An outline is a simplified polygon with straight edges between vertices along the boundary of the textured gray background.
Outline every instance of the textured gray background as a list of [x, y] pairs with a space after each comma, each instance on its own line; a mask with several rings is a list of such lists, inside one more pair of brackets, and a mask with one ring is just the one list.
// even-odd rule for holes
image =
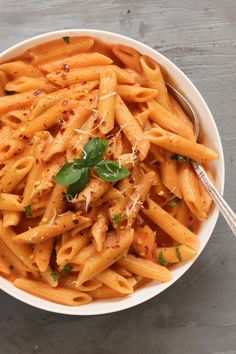
[[[30, 353], [85, 354], [127, 353], [131, 354], [154, 353], [177, 354], [236, 353], [236, 241], [220, 216], [213, 235], [202, 255], [187, 273], [173, 286], [157, 297], [137, 307], [115, 314], [92, 317], [72, 317], [52, 314], [35, 309], [16, 300], [4, 293], [0, 292], [0, 354], [26, 354]], [[69, 0], [0, 0], [0, 51], [22, 40], [47, 31], [70, 28], [89, 28], [109, 30], [133, 37], [155, 48], [172, 60], [184, 71], [200, 90], [214, 115], [222, 139], [226, 162], [226, 180], [225, 197], [236, 210], [235, 188], [236, 184], [236, 106], [235, 94], [236, 82], [235, 78], [236, 66], [236, 0], [210, 0], [165, 0], [161, 1], [141, 0], [130, 1], [106, 0], [101, 1], [87, 0], [83, 1]]]

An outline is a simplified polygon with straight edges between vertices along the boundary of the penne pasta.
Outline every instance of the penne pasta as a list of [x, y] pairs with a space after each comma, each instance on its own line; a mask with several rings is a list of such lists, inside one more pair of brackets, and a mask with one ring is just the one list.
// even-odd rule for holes
[[178, 245], [180, 246], [161, 248], [157, 248], [156, 253], [155, 253], [157, 261], [160, 263], [177, 263], [182, 261], [186, 261], [193, 258], [193, 257], [197, 256], [197, 252], [194, 250], [184, 245]]
[[7, 210], [3, 211], [3, 227], [6, 228], [10, 227], [11, 226], [17, 226], [20, 220], [21, 216], [21, 212], [17, 211], [5, 211]]
[[13, 91], [19, 93], [26, 92], [32, 90], [41, 90], [47, 93], [54, 91], [57, 87], [57, 86], [51, 83], [46, 79], [42, 77], [36, 78], [34, 78], [26, 76], [19, 76], [13, 80], [8, 82], [5, 87], [5, 90], [8, 91], [12, 92]]
[[150, 218], [155, 223], [169, 235], [180, 244], [183, 244], [193, 249], [194, 250], [198, 250], [199, 246], [199, 241], [196, 235], [178, 221], [163, 209], [156, 203], [152, 200], [148, 198], [148, 208], [142, 209], [142, 212]]
[[71, 69], [72, 68], [87, 67], [92, 66], [107, 65], [112, 64], [113, 60], [108, 57], [102, 54], [97, 52], [92, 52], [94, 53], [83, 53], [79, 54], [59, 60], [41, 65], [40, 69], [45, 71], [49, 73], [52, 73], [57, 71], [64, 70], [65, 72]]
[[147, 136], [150, 142], [163, 148], [174, 153], [181, 154], [179, 155], [187, 156], [192, 159], [199, 162], [204, 162], [213, 160], [217, 159], [218, 155], [212, 150], [204, 145], [193, 142], [185, 138], [180, 136], [173, 133], [168, 132], [160, 128], [154, 128], [148, 132]]
[[133, 239], [133, 230], [131, 229], [127, 231], [119, 232], [119, 238], [115, 235], [113, 239], [113, 243], [110, 247], [106, 248], [101, 252], [95, 255], [90, 258], [84, 263], [80, 273], [78, 277], [78, 286], [82, 284], [86, 281], [96, 276], [114, 263], [123, 256], [128, 249]]
[[80, 223], [82, 224], [87, 221], [87, 218], [80, 216], [79, 212], [76, 213], [68, 212], [67, 213], [59, 215], [55, 219], [55, 220], [51, 226], [49, 222], [35, 227], [23, 233], [19, 234], [14, 238], [15, 242], [24, 243], [30, 242], [34, 244], [35, 243], [39, 243], [45, 241], [58, 235], [64, 232], [68, 231], [72, 229]]
[[70, 306], [77, 306], [86, 304], [92, 301], [91, 296], [85, 293], [78, 290], [62, 288], [58, 287], [52, 288], [48, 285], [42, 282], [20, 278], [19, 278], [14, 281], [14, 285], [17, 287], [30, 293], [51, 301], [65, 305]]
[[201, 193], [199, 181], [192, 168], [189, 163], [183, 163], [180, 168], [179, 173], [179, 180], [180, 186], [184, 200], [190, 210], [199, 220], [203, 220], [207, 218], [207, 215], [205, 210], [204, 209], [203, 201]]
[[158, 281], [163, 282], [169, 281], [172, 279], [172, 275], [168, 269], [153, 262], [149, 260], [138, 258], [132, 255], [127, 255], [127, 256], [118, 261], [118, 264], [125, 267], [127, 270], [142, 277], [158, 280]]
[[143, 161], [146, 157], [148, 153], [150, 146], [149, 142], [148, 141], [145, 137], [143, 132], [141, 128], [135, 119], [130, 112], [127, 107], [119, 96], [118, 95], [116, 99], [115, 112], [115, 117], [117, 122], [122, 129], [127, 138], [130, 142], [138, 151], [140, 160]]
[[6, 63], [0, 64], [0, 70], [2, 71], [10, 77], [12, 78], [16, 78], [22, 76], [30, 77], [34, 78], [41, 77], [42, 75], [41, 71], [36, 67], [30, 64], [31, 63], [26, 63], [23, 61], [17, 60], [19, 61], [13, 61]]
[[154, 100], [150, 100], [148, 103], [148, 107], [150, 111], [150, 118], [161, 127], [167, 130], [176, 134], [184, 137], [192, 141], [195, 141], [195, 138], [194, 133], [192, 128], [182, 120], [181, 121], [178, 117], [167, 110]]
[[106, 270], [97, 275], [96, 278], [97, 280], [106, 285], [112, 289], [119, 292], [120, 293], [125, 294], [129, 294], [133, 292], [133, 288], [129, 283], [126, 278], [125, 278], [114, 271], [110, 269], [106, 269]]
[[162, 73], [159, 64], [157, 63], [149, 57], [147, 56], [141, 56], [140, 60], [144, 74], [146, 78], [148, 81], [148, 86], [151, 88], [158, 89], [157, 102], [161, 105], [167, 110], [171, 112], [172, 112], [172, 108], [170, 100], [168, 93]]
[[104, 134], [110, 132], [114, 127], [115, 103], [116, 99], [117, 85], [117, 79], [116, 74], [111, 68], [107, 67], [101, 72], [100, 79], [99, 91], [98, 112], [98, 117], [100, 121], [99, 124], [99, 130]]
[[117, 92], [120, 96], [125, 102], [137, 102], [139, 103], [144, 102], [148, 102], [157, 96], [158, 92], [156, 89], [152, 89], [150, 88], [133, 86], [125, 85], [118, 85], [117, 90]]

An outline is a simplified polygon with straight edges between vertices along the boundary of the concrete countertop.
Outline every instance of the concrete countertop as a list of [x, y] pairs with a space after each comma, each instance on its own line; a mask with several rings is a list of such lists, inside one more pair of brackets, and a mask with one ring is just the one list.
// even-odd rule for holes
[[[147, 354], [151, 353], [180, 354], [200, 354], [213, 353], [236, 354], [236, 241], [221, 216], [211, 239], [203, 253], [187, 273], [175, 284], [157, 297], [137, 307], [115, 314], [91, 317], [72, 317], [47, 313], [24, 304], [0, 291], [0, 354], [28, 354], [32, 353], [53, 354], [100, 354], [112, 353]], [[0, 0], [0, 47], [1, 51], [29, 37], [53, 30], [71, 28], [87, 28], [102, 29], [117, 32], [139, 40], [158, 50], [178, 65], [196, 85], [204, 97], [214, 116], [221, 136], [224, 149], [226, 166], [226, 176], [225, 197], [234, 209], [236, 209], [235, 187], [236, 183], [236, 104], [235, 96], [236, 82], [236, 0], [165, 0], [161, 1], [143, 0], [128, 1], [110, 0], [67, 0]]]

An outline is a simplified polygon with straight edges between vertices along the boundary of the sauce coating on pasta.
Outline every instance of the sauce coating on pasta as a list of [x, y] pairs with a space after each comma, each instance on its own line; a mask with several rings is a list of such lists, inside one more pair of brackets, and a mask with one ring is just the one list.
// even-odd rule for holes
[[0, 250], [0, 275], [13, 282], [16, 287], [47, 300], [70, 306], [83, 305], [95, 300], [128, 296], [151, 280], [165, 282], [172, 279], [172, 266], [195, 257], [199, 247], [197, 232], [199, 223], [209, 216], [212, 200], [191, 167], [191, 158], [204, 164], [217, 158], [217, 154], [205, 145], [195, 141], [192, 123], [166, 88], [167, 77], [157, 62], [132, 48], [121, 44], [107, 44], [90, 37], [74, 37], [66, 36], [29, 49], [18, 57], [0, 64]]

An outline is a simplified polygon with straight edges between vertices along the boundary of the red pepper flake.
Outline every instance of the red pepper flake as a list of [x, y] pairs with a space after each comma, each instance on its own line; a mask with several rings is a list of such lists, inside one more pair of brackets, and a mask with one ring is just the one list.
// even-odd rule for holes
[[62, 106], [66, 106], [68, 104], [68, 100], [63, 100], [62, 102]]
[[61, 73], [61, 77], [64, 81], [66, 79], [66, 75], [63, 73]]
[[75, 115], [75, 111], [72, 109], [72, 111], [71, 109], [69, 113], [72, 115]]
[[77, 225], [79, 222], [79, 220], [73, 220], [73, 224]]
[[63, 64], [63, 69], [67, 74], [70, 70], [70, 65], [66, 64]]
[[43, 93], [43, 91], [39, 89], [36, 89], [38, 90], [34, 91], [33, 95], [36, 96], [41, 95], [39, 94]]
[[102, 124], [100, 125], [105, 126], [106, 124], [106, 122], [104, 121], [100, 123]]

